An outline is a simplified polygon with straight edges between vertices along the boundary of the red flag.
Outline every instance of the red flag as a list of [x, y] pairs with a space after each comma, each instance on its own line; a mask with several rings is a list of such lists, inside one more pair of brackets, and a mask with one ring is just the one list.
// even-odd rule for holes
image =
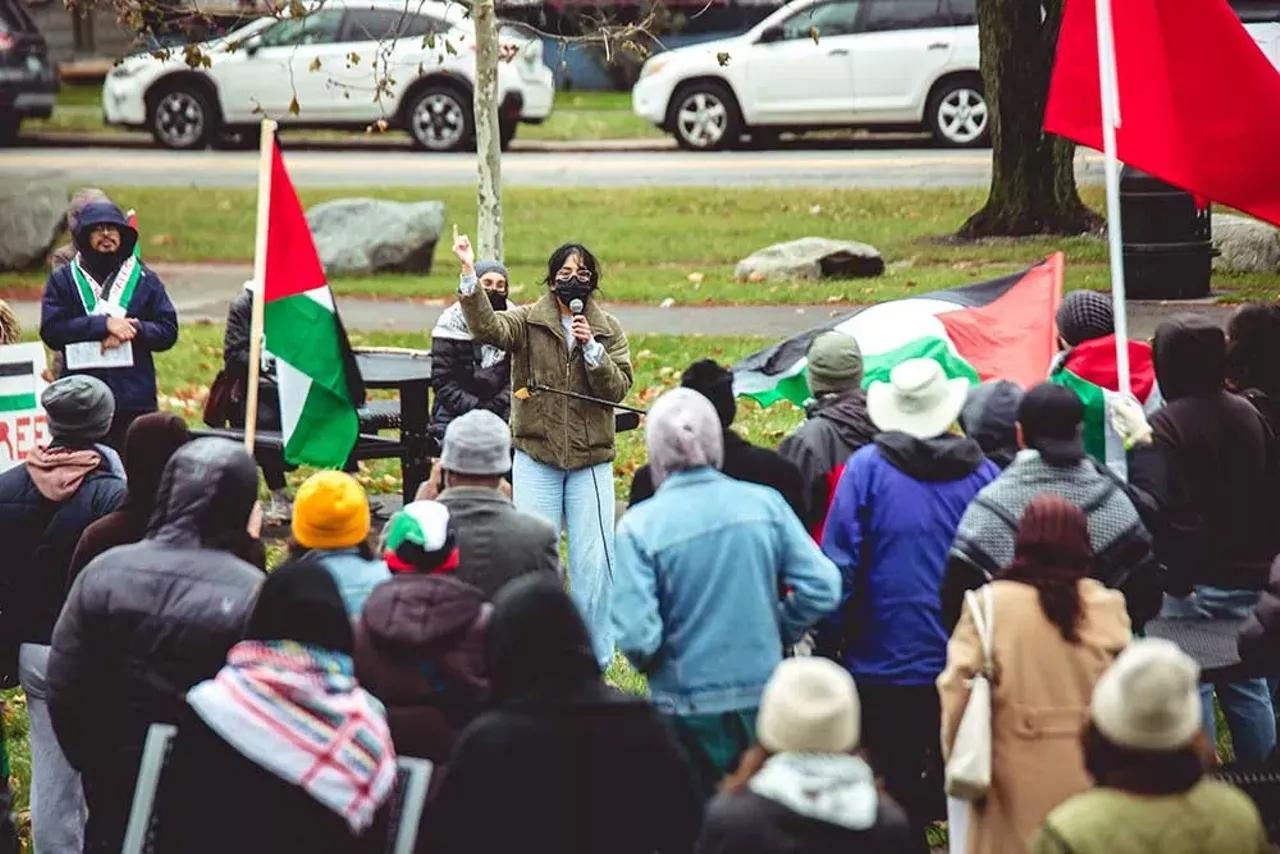
[[267, 249], [264, 295], [266, 303], [321, 288], [327, 289], [327, 282], [304, 211], [285, 166], [278, 142], [273, 142], [269, 216], [270, 228]]
[[[1117, 157], [1121, 161], [1194, 194], [1244, 211], [1280, 226], [1280, 157], [1275, 156], [1280, 137], [1280, 76], [1225, 0], [1118, 0], [1111, 4], [1118, 80], [1120, 125], [1117, 129]], [[1061, 29], [1045, 118], [1045, 130], [1102, 151], [1101, 106], [1095, 0], [1067, 0]]]

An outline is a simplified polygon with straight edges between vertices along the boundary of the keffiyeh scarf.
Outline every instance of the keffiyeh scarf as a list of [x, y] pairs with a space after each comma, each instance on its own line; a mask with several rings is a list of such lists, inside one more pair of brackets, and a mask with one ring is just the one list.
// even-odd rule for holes
[[378, 808], [388, 797], [396, 779], [396, 760], [389, 729], [379, 703], [356, 684], [351, 657], [288, 641], [242, 641], [229, 652], [227, 662], [214, 679], [199, 684], [188, 693], [187, 701], [204, 722], [244, 756], [277, 776], [306, 790], [313, 798], [344, 818], [354, 832], [361, 833], [371, 825]]

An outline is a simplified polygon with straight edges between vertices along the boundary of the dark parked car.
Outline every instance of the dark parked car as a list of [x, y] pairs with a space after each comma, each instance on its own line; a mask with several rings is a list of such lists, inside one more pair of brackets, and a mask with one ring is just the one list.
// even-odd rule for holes
[[55, 72], [49, 63], [47, 42], [39, 32], [34, 22], [17, 0], [0, 0], [0, 144], [11, 142], [16, 137], [23, 118], [48, 118], [52, 113], [59, 86]]

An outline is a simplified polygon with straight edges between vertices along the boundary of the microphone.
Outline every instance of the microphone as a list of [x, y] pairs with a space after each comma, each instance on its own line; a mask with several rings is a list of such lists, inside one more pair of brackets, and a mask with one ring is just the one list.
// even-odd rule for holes
[[581, 299], [575, 298], [568, 303], [568, 307], [575, 319], [582, 316], [582, 313], [584, 309], [584, 304]]

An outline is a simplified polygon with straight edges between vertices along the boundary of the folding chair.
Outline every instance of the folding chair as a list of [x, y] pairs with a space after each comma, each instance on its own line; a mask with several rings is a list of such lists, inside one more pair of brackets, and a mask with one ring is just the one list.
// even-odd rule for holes
[[171, 725], [155, 723], [149, 727], [145, 743], [127, 829], [121, 854], [143, 854], [151, 849], [154, 837], [153, 815], [156, 795], [164, 766], [167, 762], [177, 728]]
[[[121, 854], [147, 854], [152, 850], [154, 839], [154, 806], [163, 770], [168, 759], [177, 730], [173, 725], [155, 723], [150, 726], [145, 743], [127, 829]], [[433, 768], [431, 761], [401, 756], [397, 761], [397, 772], [392, 797], [390, 831], [388, 835], [388, 854], [413, 854], [415, 848]]]

